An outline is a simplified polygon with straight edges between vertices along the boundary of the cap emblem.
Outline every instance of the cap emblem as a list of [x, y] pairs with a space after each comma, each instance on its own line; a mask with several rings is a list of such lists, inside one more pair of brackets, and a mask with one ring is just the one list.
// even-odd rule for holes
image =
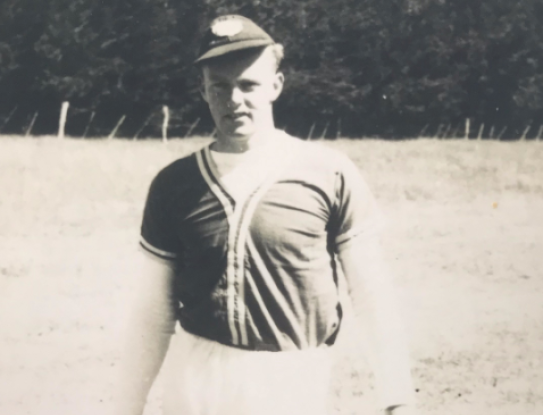
[[211, 30], [215, 35], [219, 37], [234, 36], [241, 32], [243, 29], [243, 25], [242, 21], [235, 19], [237, 20], [231, 19], [233, 20], [224, 20], [218, 21], [212, 25]]

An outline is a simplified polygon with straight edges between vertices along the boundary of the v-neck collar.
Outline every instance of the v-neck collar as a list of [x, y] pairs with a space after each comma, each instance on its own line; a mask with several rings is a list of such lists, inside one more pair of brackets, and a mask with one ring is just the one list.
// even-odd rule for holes
[[236, 200], [228, 189], [221, 177], [221, 175], [217, 168], [217, 166], [211, 154], [211, 149], [210, 151], [211, 144], [206, 146], [202, 150], [202, 157], [206, 167], [207, 167], [212, 180], [216, 183], [225, 196], [229, 198], [233, 205], [235, 205], [237, 201]]
[[[266, 172], [263, 176], [245, 196], [243, 199], [235, 198], [233, 192], [228, 189], [228, 186], [222, 178], [222, 176], [218, 169], [211, 152], [211, 147], [213, 143], [211, 143], [200, 150], [201, 164], [200, 168], [202, 175], [206, 178], [203, 168], [206, 168], [209, 177], [216, 186], [231, 203], [233, 208], [238, 204], [243, 205], [253, 193], [274, 174], [274, 170]], [[289, 146], [292, 139], [284, 131], [276, 130], [270, 139], [272, 140], [261, 149], [257, 149], [254, 151], [268, 150], [271, 158], [278, 155], [276, 154], [280, 154], [284, 157], [288, 157], [288, 152], [278, 147], [286, 144]], [[213, 185], [207, 180], [210, 187]], [[278, 163], [279, 165], [284, 163]]]

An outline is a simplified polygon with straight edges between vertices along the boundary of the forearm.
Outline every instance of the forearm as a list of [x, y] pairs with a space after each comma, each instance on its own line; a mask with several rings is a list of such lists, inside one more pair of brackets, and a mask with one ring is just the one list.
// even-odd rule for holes
[[[367, 240], [346, 249], [340, 253], [340, 258], [348, 284], [355, 314], [367, 349], [366, 354], [374, 377], [379, 407], [383, 409], [401, 405], [412, 404], [414, 400], [413, 387], [411, 378], [408, 349], [393, 284], [379, 245], [373, 240]], [[388, 413], [397, 413], [393, 411]]]
[[121, 362], [118, 375], [117, 391], [115, 399], [115, 415], [142, 415], [148, 393], [160, 369], [169, 346], [170, 339], [175, 325], [174, 306], [170, 291], [171, 281], [171, 276], [163, 272], [148, 272], [153, 265], [143, 266], [143, 272], [141, 285], [133, 302], [132, 310], [124, 334]]

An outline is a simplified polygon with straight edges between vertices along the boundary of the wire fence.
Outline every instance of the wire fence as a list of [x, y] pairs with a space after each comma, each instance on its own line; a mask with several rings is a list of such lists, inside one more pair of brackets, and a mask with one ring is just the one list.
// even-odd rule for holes
[[[160, 110], [151, 111], [130, 136], [118, 134], [127, 118], [126, 113], [120, 116], [111, 130], [94, 136], [110, 139], [120, 137], [135, 140], [146, 138], [155, 138], [158, 132], [162, 141], [166, 142], [171, 138], [186, 138], [195, 135], [214, 135], [216, 131], [209, 131], [203, 132], [198, 129], [202, 121], [201, 116], [187, 122], [183, 114], [164, 105]], [[483, 122], [477, 123], [468, 118], [462, 123], [451, 123], [425, 124], [418, 134], [411, 138], [455, 139], [498, 140], [543, 140], [543, 125], [531, 124], [525, 126], [522, 130], [510, 128], [506, 126], [487, 125]], [[57, 138], [62, 139], [68, 136], [83, 139], [90, 138], [89, 134], [97, 115], [95, 111], [90, 112], [83, 131], [81, 135], [66, 135], [66, 128], [70, 115], [80, 115], [81, 110], [70, 107], [70, 103], [66, 101], [61, 104], [58, 126]], [[343, 138], [342, 131], [342, 120], [338, 119], [333, 123], [329, 121], [313, 122], [309, 127], [306, 135], [297, 134], [306, 140]], [[22, 135], [28, 137], [32, 135], [33, 129], [40, 114], [36, 111], [26, 118], [26, 122], [22, 129]], [[12, 119], [18, 108], [14, 107], [0, 124], [0, 135]], [[288, 131], [288, 126], [281, 127]]]

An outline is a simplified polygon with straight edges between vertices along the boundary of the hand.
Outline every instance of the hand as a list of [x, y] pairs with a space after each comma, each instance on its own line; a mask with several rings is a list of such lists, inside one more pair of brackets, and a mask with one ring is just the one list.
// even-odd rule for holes
[[398, 405], [400, 406], [396, 406], [388, 408], [384, 411], [384, 415], [417, 415], [417, 413], [416, 408], [412, 405]]

